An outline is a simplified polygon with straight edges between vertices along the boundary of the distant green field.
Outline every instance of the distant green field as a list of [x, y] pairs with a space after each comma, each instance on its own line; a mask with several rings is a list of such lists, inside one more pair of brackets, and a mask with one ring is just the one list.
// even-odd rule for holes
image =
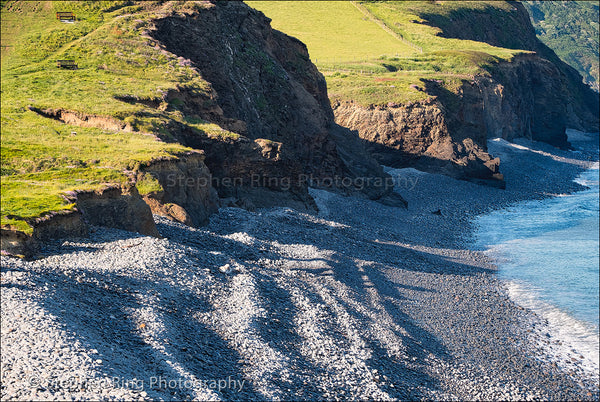
[[250, 6], [261, 11], [272, 20], [272, 26], [303, 41], [307, 46], [312, 60], [326, 77], [331, 101], [350, 99], [365, 105], [416, 101], [429, 97], [425, 92], [414, 90], [415, 86], [423, 87], [422, 79], [440, 79], [449, 90], [457, 89], [461, 79], [467, 79], [477, 74], [489, 74], [489, 68], [498, 61], [508, 60], [522, 51], [495, 47], [485, 43], [467, 40], [449, 39], [438, 36], [441, 29], [425, 24], [421, 15], [439, 15], [443, 17], [475, 9], [489, 12], [510, 10], [512, 6], [505, 2], [421, 1], [365, 1], [353, 2], [331, 1], [246, 1]]
[[361, 2], [374, 16], [381, 20], [391, 29], [416, 44], [422, 47], [425, 52], [448, 50], [474, 51], [486, 53], [504, 59], [510, 59], [515, 52], [509, 49], [499, 48], [486, 43], [467, 40], [444, 38], [437, 35], [442, 32], [440, 28], [428, 25], [421, 16], [451, 17], [453, 13], [468, 12], [472, 10], [486, 10], [492, 12], [497, 9], [501, 10], [512, 7], [508, 3], [501, 1], [436, 1], [386, 1], [382, 2]]
[[412, 55], [417, 51], [384, 31], [376, 24], [363, 15], [351, 2], [345, 1], [246, 1], [247, 5], [264, 12], [267, 17], [271, 18], [273, 27], [299, 39], [307, 45], [312, 60], [317, 63], [326, 62], [349, 62], [383, 56]]

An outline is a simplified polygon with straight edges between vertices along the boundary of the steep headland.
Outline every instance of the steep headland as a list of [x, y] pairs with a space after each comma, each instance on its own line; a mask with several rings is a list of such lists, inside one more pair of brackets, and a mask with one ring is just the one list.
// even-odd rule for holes
[[[565, 148], [569, 146], [565, 132], [567, 127], [597, 132], [598, 122], [598, 95], [582, 83], [581, 76], [538, 40], [527, 13], [521, 4], [511, 2], [352, 2], [356, 7], [356, 20], [363, 16], [381, 28], [381, 37], [393, 36], [398, 39], [396, 48], [390, 47], [387, 54], [381, 55], [362, 49], [362, 56], [344, 57], [345, 52], [313, 38], [309, 33], [320, 26], [315, 21], [305, 21], [301, 30], [287, 9], [296, 10], [297, 6], [259, 2], [249, 2], [274, 18], [273, 25], [306, 39], [310, 51], [320, 54], [327, 49], [342, 56], [335, 62], [324, 60], [317, 65], [325, 72], [336, 120], [341, 125], [358, 131], [370, 152], [379, 162], [392, 166], [413, 166], [423, 170], [448, 174], [455, 177], [502, 187], [504, 183], [499, 160], [487, 152], [487, 139], [495, 136], [510, 140], [521, 136]], [[358, 29], [345, 33], [358, 39], [361, 33]]]
[[[581, 76], [538, 40], [524, 8], [519, 3], [506, 10], [491, 4], [482, 9], [469, 9], [469, 4], [450, 10], [438, 11], [443, 5], [419, 9], [415, 6], [411, 10], [424, 20], [419, 22], [439, 28], [438, 36], [486, 43], [497, 47], [528, 50], [536, 53], [519, 53], [507, 60], [494, 60], [485, 67], [483, 71], [463, 80], [460, 85], [450, 89], [442, 80], [422, 79], [421, 91], [435, 98], [419, 102], [385, 104], [374, 108], [341, 101], [335, 105], [336, 122], [359, 131], [361, 137], [367, 140], [381, 162], [401, 166], [415, 166], [428, 171], [441, 171], [459, 178], [472, 179], [502, 186], [498, 160], [487, 154], [487, 138], [499, 137], [509, 140], [520, 137], [546, 142], [561, 148], [569, 146], [565, 132], [567, 127], [597, 132], [598, 124], [598, 95], [582, 83]], [[406, 115], [411, 117], [384, 119], [384, 131], [366, 122], [381, 121], [381, 112], [391, 115]], [[412, 146], [416, 140], [421, 147]], [[374, 12], [382, 11], [373, 6]]]
[[[506, 2], [475, 3], [347, 3], [343, 16], [361, 18], [357, 26], [390, 37], [381, 46], [395, 53], [360, 62], [320, 63], [328, 82], [311, 62], [305, 44], [270, 27], [269, 18], [240, 2], [130, 3], [56, 3], [16, 1], [3, 3], [4, 29], [10, 34], [3, 50], [3, 131], [2, 232], [19, 231], [18, 239], [34, 236], [36, 222], [53, 220], [56, 211], [83, 212], [83, 223], [97, 221], [66, 192], [101, 194], [109, 188], [119, 188], [138, 205], [144, 199], [152, 212], [198, 226], [222, 204], [250, 208], [285, 205], [305, 210], [315, 210], [307, 186], [362, 193], [389, 205], [406, 205], [392, 189], [379, 163], [399, 167], [411, 166], [503, 188], [504, 184], [500, 160], [487, 152], [487, 137], [528, 138], [568, 148], [564, 128], [594, 129], [598, 123], [598, 97], [582, 84], [580, 76], [537, 39], [523, 6]], [[68, 5], [79, 17], [73, 25], [56, 20], [53, 12]], [[58, 59], [74, 59], [79, 69], [65, 70], [55, 67]], [[189, 157], [191, 150], [203, 151], [203, 156]]]
[[[84, 190], [103, 199], [107, 189], [119, 188], [150, 217], [150, 211], [190, 225], [202, 225], [220, 204], [253, 208], [285, 205], [309, 211], [316, 208], [307, 186], [361, 194], [388, 204], [405, 205], [400, 196], [393, 194], [388, 175], [366, 152], [355, 133], [336, 125], [327, 95], [325, 80], [310, 60], [305, 46], [297, 40], [270, 28], [268, 18], [240, 2], [129, 3], [125, 2], [60, 4], [50, 2], [8, 2], [3, 5], [3, 17], [15, 34], [9, 47], [3, 48], [3, 143], [2, 218], [3, 248], [13, 253], [32, 253], [29, 245], [20, 252], [17, 239], [38, 238], [36, 225], [40, 218], [53, 222], [56, 210], [70, 211], [82, 220], [81, 224], [102, 222], [108, 226], [139, 231], [131, 207], [116, 208], [115, 218], [106, 220], [107, 211], [83, 205], [77, 196]], [[54, 11], [66, 6], [75, 10], [79, 20], [70, 25], [56, 20]], [[56, 67], [56, 59], [74, 59], [79, 68], [65, 71]], [[158, 235], [152, 223], [143, 232]], [[131, 145], [125, 153], [119, 143], [123, 140]], [[34, 184], [40, 191], [27, 191]], [[42, 158], [47, 163], [29, 163]]]
[[[353, 133], [336, 126], [328, 98], [325, 79], [311, 62], [305, 45], [296, 39], [272, 29], [264, 15], [242, 3], [234, 2], [218, 2], [207, 10], [191, 15], [175, 15], [157, 20], [150, 34], [170, 52], [189, 61], [210, 84], [214, 92], [212, 108], [216, 107], [227, 122], [223, 127], [258, 144], [262, 155], [272, 161], [281, 161], [278, 175], [260, 174], [260, 181], [268, 182], [270, 178], [293, 177], [295, 187], [306, 189], [306, 184], [298, 181], [299, 173], [314, 179], [312, 183], [318, 187], [322, 178], [386, 177], [381, 169], [361, 148], [360, 144], [352, 139]], [[234, 170], [239, 174], [250, 177], [251, 166], [229, 168], [227, 164], [238, 163], [243, 164], [243, 158], [220, 158], [217, 152], [207, 150], [209, 170], [219, 178], [222, 170]], [[200, 101], [187, 94], [182, 100], [181, 110], [188, 114], [198, 114], [208, 121], [221, 124], [222, 119], [212, 117]], [[390, 192], [388, 187], [370, 186], [363, 191], [373, 199], [378, 199]], [[185, 144], [204, 149], [211, 146], [204, 143], [196, 144], [189, 135], [180, 139]], [[354, 157], [347, 159], [340, 157], [349, 142], [354, 145]], [[349, 139], [336, 140], [334, 133], [345, 132], [341, 135]], [[281, 175], [281, 169], [289, 171], [289, 175]], [[254, 200], [257, 205], [264, 204], [259, 200]]]
[[[430, 24], [441, 29], [440, 36], [482, 42], [498, 47], [533, 51], [540, 59], [532, 58], [542, 63], [547, 60], [552, 63], [545, 68], [532, 66], [516, 76], [522, 86], [539, 86], [534, 102], [537, 98], [550, 97], [558, 98], [544, 106], [556, 109], [555, 113], [563, 115], [564, 121], [549, 120], [546, 116], [540, 116], [538, 120], [544, 120], [546, 125], [532, 128], [532, 133], [537, 133], [537, 139], [561, 147], [566, 140], [566, 133], [559, 136], [549, 128], [557, 125], [562, 129], [566, 123], [570, 128], [592, 132], [598, 132], [598, 93], [593, 91], [583, 83], [583, 78], [575, 69], [561, 60], [554, 51], [538, 39], [525, 6], [519, 2], [511, 2], [512, 9], [508, 10], [489, 4], [482, 9], [465, 11], [458, 8], [446, 14], [426, 12], [418, 14]], [[553, 87], [549, 88], [543, 81], [554, 81]], [[500, 69], [499, 81], [504, 85], [502, 73]], [[548, 132], [548, 138], [544, 137], [544, 132]]]

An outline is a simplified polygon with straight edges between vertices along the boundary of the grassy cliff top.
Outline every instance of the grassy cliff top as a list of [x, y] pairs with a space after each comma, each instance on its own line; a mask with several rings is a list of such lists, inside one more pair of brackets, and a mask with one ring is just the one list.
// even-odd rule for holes
[[[51, 211], [74, 208], [61, 196], [66, 191], [98, 188], [106, 185], [131, 182], [137, 171], [155, 159], [176, 158], [189, 149], [176, 143], [166, 143], [157, 138], [169, 139], [169, 129], [177, 124], [206, 134], [232, 135], [194, 116], [184, 117], [180, 98], [169, 96], [184, 91], [211, 102], [212, 88], [187, 61], [168, 52], [150, 34], [155, 20], [176, 14], [190, 14], [212, 5], [207, 2], [185, 1], [159, 2], [103, 1], [2, 1], [1, 127], [2, 131], [1, 223], [31, 232], [28, 221]], [[477, 9], [487, 13], [511, 13], [511, 5], [505, 2], [248, 2], [273, 19], [273, 26], [305, 42], [313, 59], [327, 77], [331, 99], [351, 99], [364, 104], [417, 101], [429, 96], [417, 88], [425, 78], [441, 80], [447, 88], [455, 90], [463, 80], [478, 74], [487, 74], [490, 66], [501, 60], [508, 60], [522, 51], [495, 47], [482, 42], [443, 38], [440, 29], [424, 23], [438, 16], [442, 22], [459, 13]], [[55, 17], [58, 11], [74, 12], [76, 22], [61, 22]], [[51, 110], [56, 117], [65, 112], [80, 119], [60, 120], [34, 111]], [[79, 69], [70, 70], [57, 67], [57, 60], [74, 60]]]
[[[153, 160], [174, 158], [190, 149], [175, 143], [164, 143], [157, 136], [168, 137], [168, 123], [177, 122], [205, 132], [221, 129], [197, 119], [191, 121], [184, 119], [176, 101], [166, 101], [166, 94], [182, 88], [209, 96], [211, 88], [190, 65], [162, 49], [147, 33], [154, 19], [174, 13], [188, 13], [203, 5], [193, 2], [165, 3], [109, 1], [8, 1], [2, 3], [2, 27], [1, 176], [1, 209], [2, 223], [30, 233], [31, 228], [27, 221], [51, 211], [74, 208], [61, 195], [69, 190], [92, 190], [110, 184], [130, 182], [136, 171]], [[35, 113], [30, 107], [38, 110], [51, 109], [73, 112], [84, 119], [91, 116], [95, 123], [73, 125]], [[72, 11], [77, 19], [73, 24], [56, 20], [56, 11]], [[79, 67], [75, 70], [57, 68], [57, 60], [72, 59]], [[155, 102], [159, 107], [148, 106], [144, 101]]]
[[392, 103], [402, 103], [421, 100], [429, 96], [425, 93], [414, 88], [423, 86], [423, 79], [441, 80], [450, 91], [458, 88], [460, 81], [479, 74], [486, 75], [493, 64], [503, 60], [511, 60], [515, 55], [527, 51], [495, 47], [483, 42], [442, 37], [443, 29], [430, 23], [441, 25], [457, 13], [470, 13], [474, 12], [503, 15], [514, 12], [514, 7], [507, 2], [497, 1], [468, 2], [452, 1], [360, 1], [347, 2], [325, 1], [282, 2], [260, 1], [246, 1], [250, 6], [264, 12], [267, 17], [271, 18], [273, 27], [299, 39], [307, 45], [311, 58], [326, 77], [331, 100], [351, 99], [363, 105]]

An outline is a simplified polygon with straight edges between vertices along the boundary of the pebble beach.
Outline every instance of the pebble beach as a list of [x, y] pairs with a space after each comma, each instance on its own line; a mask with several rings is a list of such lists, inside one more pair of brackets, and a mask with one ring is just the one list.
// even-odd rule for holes
[[49, 242], [32, 262], [2, 255], [1, 286], [1, 400], [450, 400], [598, 400], [598, 368], [586, 364], [582, 355], [555, 353], [564, 340], [553, 335], [542, 318], [512, 301], [504, 284], [497, 278], [495, 262], [473, 248], [476, 216], [524, 200], [548, 197], [584, 189], [572, 179], [598, 159], [597, 145], [578, 132], [579, 152], [565, 151], [529, 141], [489, 140], [490, 153], [500, 157], [508, 188], [502, 190], [412, 169], [386, 169], [396, 180], [398, 192], [408, 201], [408, 209], [389, 207], [370, 200], [310, 189], [320, 211], [313, 215], [286, 208], [261, 209], [252, 212], [236, 208], [221, 208], [206, 227], [192, 228], [155, 216], [161, 239], [96, 226], [89, 238]]

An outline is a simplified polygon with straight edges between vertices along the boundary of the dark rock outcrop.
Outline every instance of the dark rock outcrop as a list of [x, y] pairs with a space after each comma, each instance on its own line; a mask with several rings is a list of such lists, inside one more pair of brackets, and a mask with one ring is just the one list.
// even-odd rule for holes
[[215, 174], [213, 183], [222, 197], [233, 205], [243, 207], [251, 210], [257, 207], [289, 206], [304, 211], [316, 211], [316, 205], [308, 193], [307, 183], [304, 179], [302, 165], [296, 160], [286, 155], [282, 143], [264, 139], [258, 139], [251, 141], [244, 137], [226, 144], [214, 142], [205, 148], [211, 151], [206, 163]]
[[[259, 207], [287, 206], [306, 211], [316, 211], [316, 205], [308, 193], [307, 180], [299, 161], [289, 156], [281, 143], [265, 139], [250, 140], [248, 137], [225, 134], [224, 136], [213, 135], [181, 125], [174, 125], [170, 131], [183, 144], [202, 151], [205, 156], [203, 163], [207, 166], [210, 173], [212, 186], [221, 199], [220, 203], [225, 206], [235, 206], [252, 209]], [[200, 178], [201, 183], [205, 180]]]
[[305, 45], [293, 38], [272, 29], [269, 24], [270, 20], [261, 13], [241, 3], [235, 2], [216, 2], [214, 6], [192, 15], [168, 17], [155, 22], [156, 30], [153, 34], [170, 52], [190, 60], [217, 94], [216, 101], [224, 116], [244, 122], [246, 127], [239, 133], [251, 139], [264, 138], [282, 143], [309, 168], [324, 174], [336, 174], [342, 166], [335, 156], [335, 145], [328, 136], [328, 125], [333, 120], [326, 92], [326, 81], [310, 61]]
[[204, 163], [204, 153], [197, 151], [182, 155], [175, 159], [155, 161], [144, 167], [138, 175], [138, 179], [143, 179], [144, 175], [149, 175], [160, 184], [161, 190], [148, 193], [143, 196], [144, 201], [149, 205], [153, 213], [164, 216], [170, 219], [192, 226], [199, 226], [206, 223], [210, 215], [218, 210], [218, 196], [212, 185], [212, 177], [209, 170]]
[[[303, 43], [269, 27], [270, 20], [261, 13], [240, 2], [216, 2], [212, 5], [188, 14], [175, 14], [155, 21], [155, 29], [148, 33], [169, 51], [181, 57], [191, 64], [212, 87], [213, 94], [209, 100], [183, 88], [180, 94], [172, 94], [181, 100], [180, 110], [190, 116], [195, 115], [243, 136], [235, 139], [207, 139], [185, 130], [173, 131], [178, 140], [184, 144], [206, 152], [206, 163], [215, 179], [215, 186], [221, 198], [240, 197], [257, 206], [288, 205], [307, 208], [314, 208], [307, 191], [307, 184], [335, 183], [330, 188], [340, 189], [335, 178], [379, 177], [382, 184], [373, 183], [359, 188], [352, 186], [341, 188], [346, 191], [361, 191], [372, 199], [380, 199], [392, 190], [381, 167], [360, 147], [348, 153], [347, 143], [357, 142], [356, 133], [335, 125], [324, 78], [310, 61], [306, 47]], [[242, 181], [242, 185], [232, 188], [222, 184], [224, 179]]]
[[492, 77], [477, 77], [475, 82], [481, 94], [483, 105], [485, 123], [489, 138], [499, 137], [509, 140], [519, 137], [524, 137], [539, 141], [546, 142], [557, 147], [564, 148], [570, 147], [565, 133], [571, 113], [566, 97], [569, 92], [560, 70], [552, 63], [533, 54], [522, 54], [515, 57], [512, 62], [503, 62], [494, 67]]
[[466, 88], [461, 91], [462, 96], [448, 93], [444, 96], [451, 96], [457, 99], [440, 100], [444, 95], [439, 91], [439, 96], [430, 98], [423, 102], [418, 102], [402, 105], [363, 107], [352, 102], [339, 103], [335, 105], [336, 122], [357, 131], [365, 141], [368, 150], [380, 163], [393, 167], [415, 167], [421, 170], [436, 173], [443, 173], [457, 178], [504, 188], [503, 176], [499, 172], [499, 159], [494, 158], [487, 153], [486, 137], [486, 128], [481, 96], [478, 100], [467, 95], [473, 92], [470, 84], [466, 84]]
[[160, 237], [152, 216], [151, 210], [139, 194], [136, 186], [123, 185], [122, 187], [110, 186], [94, 191], [84, 191], [74, 192], [67, 195], [70, 201], [76, 203], [77, 208], [81, 213], [86, 223], [113, 228], [136, 232], [145, 235]]

